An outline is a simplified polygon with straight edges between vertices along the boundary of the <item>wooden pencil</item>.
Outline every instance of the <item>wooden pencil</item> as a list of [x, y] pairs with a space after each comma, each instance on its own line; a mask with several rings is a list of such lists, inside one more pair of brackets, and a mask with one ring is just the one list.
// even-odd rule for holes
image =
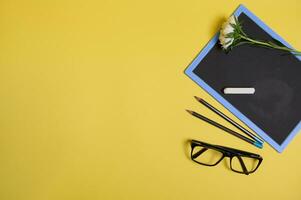
[[256, 140], [255, 141], [240, 134], [218, 123], [196, 112], [189, 110], [185, 110], [189, 113], [195, 117], [200, 119], [218, 128], [219, 128], [224, 131], [233, 135], [259, 148], [262, 148], [262, 143], [261, 143]]
[[261, 143], [264, 143], [261, 139], [243, 127], [239, 124], [223, 113], [216, 108], [214, 107], [203, 99], [196, 96], [194, 96], [196, 100], [205, 106], [218, 115], [227, 121], [240, 130], [253, 139]]

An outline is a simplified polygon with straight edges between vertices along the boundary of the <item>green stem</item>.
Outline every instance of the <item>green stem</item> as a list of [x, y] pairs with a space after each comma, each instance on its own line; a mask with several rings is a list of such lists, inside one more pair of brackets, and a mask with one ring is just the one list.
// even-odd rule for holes
[[292, 52], [296, 55], [301, 55], [301, 52], [284, 46], [279, 46], [275, 44], [271, 44], [266, 42], [258, 41], [250, 38], [243, 35], [240, 35], [241, 38], [254, 44], [258, 44], [259, 45], [268, 47], [276, 49], [285, 51]]

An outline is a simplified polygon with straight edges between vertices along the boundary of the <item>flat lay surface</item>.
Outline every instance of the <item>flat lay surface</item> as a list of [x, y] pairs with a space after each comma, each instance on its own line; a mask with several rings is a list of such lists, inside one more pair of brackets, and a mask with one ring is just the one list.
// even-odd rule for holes
[[[265, 142], [263, 149], [259, 149], [208, 124], [190, 115], [185, 109], [193, 110], [234, 130], [239, 131], [195, 100], [193, 96], [199, 96], [233, 119], [239, 121], [232, 114], [184, 74], [184, 70], [218, 30], [223, 21], [242, 3], [296, 49], [301, 49], [300, 34], [301, 2], [296, 0], [278, 1], [261, 1], [257, 0], [241, 1], [137, 1], [133, 0], [119, 1], [65, 0], [55, 1], [22, 0], [10, 1], [2, 0], [0, 4], [0, 95], [0, 199], [7, 200], [140, 199], [230, 199], [234, 200], [247, 199], [297, 200], [301, 199], [300, 187], [301, 183], [301, 139], [300, 132], [280, 155]], [[215, 167], [202, 166], [190, 160], [190, 148], [188, 140], [192, 139], [242, 150], [261, 155], [264, 159], [256, 172], [246, 175], [233, 172], [229, 167], [229, 160], [224, 159]]]

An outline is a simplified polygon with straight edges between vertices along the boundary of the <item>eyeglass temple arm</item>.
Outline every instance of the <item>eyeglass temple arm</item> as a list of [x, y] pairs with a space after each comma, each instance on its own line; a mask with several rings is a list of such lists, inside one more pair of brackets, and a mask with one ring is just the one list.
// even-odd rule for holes
[[241, 165], [245, 174], [248, 175], [249, 173], [241, 157], [239, 156], [236, 157], [238, 158]]
[[208, 150], [208, 149], [204, 147], [203, 149], [202, 149], [196, 153], [192, 155], [192, 159], [194, 159], [198, 157], [200, 155], [207, 150]]

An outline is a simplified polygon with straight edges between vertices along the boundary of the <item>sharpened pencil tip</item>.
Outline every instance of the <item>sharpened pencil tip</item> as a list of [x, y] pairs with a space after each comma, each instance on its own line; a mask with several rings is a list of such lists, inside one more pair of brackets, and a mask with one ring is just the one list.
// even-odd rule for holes
[[189, 110], [186, 109], [187, 112], [191, 114], [193, 114], [193, 111]]
[[195, 96], [194, 97], [197, 101], [201, 101], [202, 99], [202, 98]]

